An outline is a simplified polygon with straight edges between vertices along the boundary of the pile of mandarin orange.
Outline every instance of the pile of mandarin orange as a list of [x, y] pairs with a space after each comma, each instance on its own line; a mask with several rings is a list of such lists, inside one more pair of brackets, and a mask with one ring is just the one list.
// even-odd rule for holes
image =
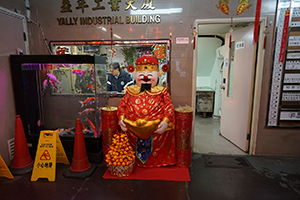
[[112, 143], [110, 146], [106, 155], [106, 161], [108, 165], [119, 166], [128, 166], [134, 162], [135, 158], [135, 152], [130, 145], [127, 135], [123, 133], [119, 134], [114, 134], [114, 135], [112, 139]]

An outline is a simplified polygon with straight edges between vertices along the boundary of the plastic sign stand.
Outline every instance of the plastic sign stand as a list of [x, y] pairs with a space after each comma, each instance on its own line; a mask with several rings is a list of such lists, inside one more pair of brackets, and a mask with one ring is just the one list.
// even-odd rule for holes
[[62, 164], [70, 165], [69, 160], [68, 160], [65, 152], [60, 139], [57, 132], [55, 130], [56, 134], [55, 132], [56, 138], [56, 163], [64, 163]]
[[0, 177], [5, 177], [9, 179], [14, 179], [14, 177], [11, 173], [4, 161], [0, 155]]
[[[46, 178], [50, 181], [55, 181], [56, 175], [56, 162], [58, 161], [65, 164], [69, 164], [69, 161], [68, 161], [64, 150], [58, 135], [56, 131], [51, 131], [47, 130], [45, 131], [41, 131], [40, 134], [39, 141], [36, 154], [33, 171], [31, 178], [31, 181], [37, 181], [38, 178]], [[57, 153], [59, 154], [57, 157]]]

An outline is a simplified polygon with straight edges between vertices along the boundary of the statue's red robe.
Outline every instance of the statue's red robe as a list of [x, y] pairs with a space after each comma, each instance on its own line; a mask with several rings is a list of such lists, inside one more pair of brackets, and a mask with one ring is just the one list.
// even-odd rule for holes
[[[117, 113], [119, 120], [125, 118], [135, 122], [138, 119], [144, 119], [148, 121], [159, 119], [164, 121], [168, 123], [169, 125], [168, 129], [172, 129], [160, 134], [153, 132], [152, 135], [152, 151], [147, 161], [143, 163], [139, 158], [139, 155], [137, 151], [136, 165], [144, 167], [158, 167], [163, 166], [172, 165], [176, 164], [175, 145], [175, 137], [174, 126], [175, 122], [174, 107], [170, 96], [166, 88], [159, 86], [152, 87], [150, 91], [140, 92], [140, 87], [136, 85], [126, 87], [126, 92], [118, 107], [118, 111]], [[137, 149], [138, 142], [137, 138], [135, 134], [128, 130], [127, 134], [132, 145], [134, 149]]]

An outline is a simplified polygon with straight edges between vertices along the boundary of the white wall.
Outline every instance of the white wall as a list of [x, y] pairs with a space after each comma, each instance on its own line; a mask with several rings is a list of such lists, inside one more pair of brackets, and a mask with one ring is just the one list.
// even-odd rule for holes
[[10, 64], [10, 55], [17, 54], [17, 48], [22, 49], [24, 54], [26, 54], [26, 49], [23, 34], [23, 21], [21, 16], [13, 13], [5, 9], [0, 7], [0, 25], [1, 29], [0, 34], [0, 92], [1, 95], [0, 98], [0, 153], [3, 159], [7, 165], [10, 165], [8, 146], [7, 140], [14, 138], [15, 130], [15, 122], [16, 116], [15, 105], [11, 75]]
[[199, 37], [198, 40], [198, 49], [197, 76], [197, 80], [196, 87], [209, 87], [213, 89], [215, 88], [215, 83], [216, 53], [216, 49], [221, 46], [222, 42], [220, 39], [212, 37]]

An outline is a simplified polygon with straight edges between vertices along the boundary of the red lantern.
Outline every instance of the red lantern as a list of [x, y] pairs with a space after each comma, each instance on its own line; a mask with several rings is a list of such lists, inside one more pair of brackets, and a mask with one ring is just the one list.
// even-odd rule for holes
[[135, 67], [133, 65], [129, 65], [127, 66], [127, 70], [129, 73], [133, 73], [135, 71]]
[[162, 71], [164, 72], [168, 72], [169, 70], [169, 65], [165, 64], [162, 66]]

